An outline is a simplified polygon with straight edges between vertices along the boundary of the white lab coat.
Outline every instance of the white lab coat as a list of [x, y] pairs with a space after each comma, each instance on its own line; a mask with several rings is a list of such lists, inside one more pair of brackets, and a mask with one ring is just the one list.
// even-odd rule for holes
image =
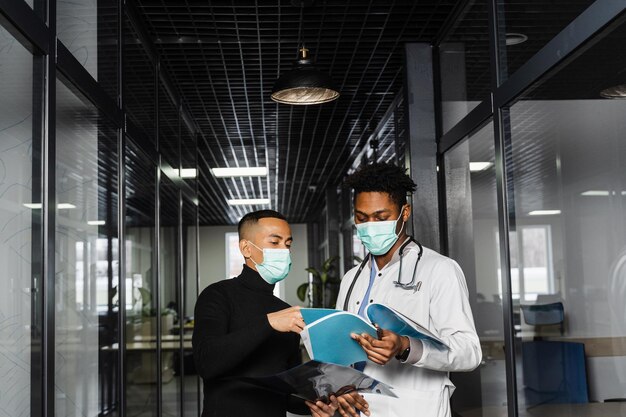
[[[479, 365], [482, 359], [481, 347], [475, 328], [468, 298], [468, 290], [463, 272], [455, 261], [425, 247], [416, 271], [415, 283], [422, 282], [419, 291], [401, 289], [392, 283], [398, 279], [400, 254], [395, 253], [390, 263], [379, 271], [373, 284], [368, 302], [380, 303], [391, 307], [422, 325], [446, 342], [450, 350], [440, 350], [427, 341], [423, 342], [423, 351], [420, 358], [415, 357], [422, 351], [417, 340], [411, 340], [411, 354], [404, 364], [394, 358], [383, 367], [368, 361], [364, 372], [370, 376], [392, 386], [398, 395], [398, 399], [370, 394], [366, 395], [373, 417], [450, 417], [450, 398], [455, 388], [449, 378], [449, 371], [471, 371]], [[363, 269], [352, 291], [347, 310], [356, 314], [367, 290], [371, 268], [368, 263]], [[418, 246], [412, 242], [405, 247], [403, 253], [401, 282], [410, 283], [418, 254]], [[346, 294], [359, 267], [355, 267], [346, 273], [342, 280], [336, 308], [343, 309]]]

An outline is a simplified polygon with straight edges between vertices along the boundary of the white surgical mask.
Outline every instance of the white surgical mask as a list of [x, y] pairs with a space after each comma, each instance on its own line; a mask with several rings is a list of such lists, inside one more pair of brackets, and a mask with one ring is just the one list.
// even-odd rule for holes
[[250, 258], [256, 266], [257, 270], [263, 279], [270, 284], [275, 284], [283, 280], [288, 275], [291, 265], [290, 249], [261, 248], [248, 240], [251, 245], [263, 252], [263, 262], [259, 263], [255, 262], [254, 259]]
[[397, 241], [401, 232], [404, 227], [404, 221], [399, 233], [396, 233], [397, 222], [402, 219], [403, 206], [400, 212], [400, 216], [396, 220], [382, 221], [374, 221], [357, 224], [356, 223], [357, 235], [364, 245], [372, 255], [378, 256], [386, 254]]

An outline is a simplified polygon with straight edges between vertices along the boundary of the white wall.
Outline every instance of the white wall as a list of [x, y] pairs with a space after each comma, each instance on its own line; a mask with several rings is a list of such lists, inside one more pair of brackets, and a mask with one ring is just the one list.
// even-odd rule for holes
[[308, 273], [304, 270], [309, 266], [308, 255], [308, 241], [307, 228], [306, 224], [294, 224], [291, 225], [294, 242], [292, 245], [292, 263], [291, 272], [285, 280], [283, 299], [291, 305], [305, 305], [297, 298], [296, 291], [298, 286], [303, 283], [307, 282]]
[[[199, 241], [199, 263], [200, 291], [209, 285], [223, 279], [227, 278], [226, 267], [226, 251], [225, 234], [231, 232], [237, 232], [237, 226], [204, 226], [200, 228]], [[294, 241], [292, 247], [292, 265], [290, 274], [283, 282], [283, 288], [281, 288], [281, 298], [291, 305], [305, 305], [296, 297], [296, 288], [307, 280], [307, 274], [305, 270], [308, 266], [308, 241], [306, 224], [290, 224]]]

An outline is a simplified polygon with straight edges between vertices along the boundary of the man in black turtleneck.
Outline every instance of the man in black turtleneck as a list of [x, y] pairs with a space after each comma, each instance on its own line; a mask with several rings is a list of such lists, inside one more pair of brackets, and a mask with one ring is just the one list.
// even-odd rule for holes
[[203, 417], [284, 417], [287, 411], [298, 414], [311, 414], [316, 417], [327, 417], [333, 415], [338, 406], [335, 400], [329, 405], [319, 401], [315, 404], [302, 402], [294, 398], [268, 391], [239, 381], [237, 377], [267, 376], [279, 373], [300, 364], [299, 333], [305, 325], [298, 307], [292, 307], [273, 295], [275, 283], [285, 278], [291, 265], [289, 248], [292, 242], [291, 231], [286, 219], [279, 213], [269, 209], [246, 214], [239, 223], [240, 250], [245, 259], [242, 273], [236, 278], [221, 281], [208, 287], [200, 294], [195, 307], [195, 323], [193, 337], [193, 349], [196, 366], [204, 382], [204, 392]]

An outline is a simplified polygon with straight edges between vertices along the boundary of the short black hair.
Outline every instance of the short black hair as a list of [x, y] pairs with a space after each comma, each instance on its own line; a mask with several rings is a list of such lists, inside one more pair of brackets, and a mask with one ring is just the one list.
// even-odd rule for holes
[[388, 194], [400, 210], [407, 202], [407, 195], [416, 190], [417, 186], [407, 173], [404, 168], [394, 165], [385, 163], [374, 163], [376, 164], [363, 165], [345, 179], [344, 184], [354, 190], [354, 200], [360, 192], [383, 192]]
[[266, 218], [275, 218], [287, 221], [284, 215], [278, 212], [273, 210], [266, 209], [264, 210], [260, 210], [248, 213], [242, 217], [238, 224], [238, 229], [239, 239], [242, 239], [242, 231], [245, 226], [255, 224], [261, 219]]

